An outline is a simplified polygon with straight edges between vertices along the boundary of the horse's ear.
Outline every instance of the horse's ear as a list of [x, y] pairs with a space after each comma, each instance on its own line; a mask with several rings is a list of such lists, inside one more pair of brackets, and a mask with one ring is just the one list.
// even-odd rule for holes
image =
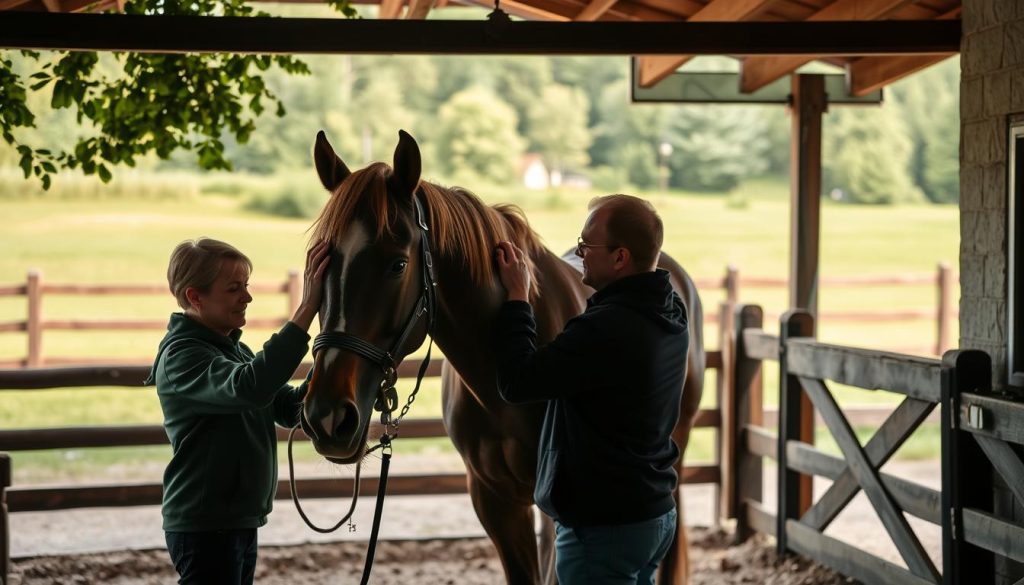
[[336, 154], [327, 139], [324, 130], [320, 130], [316, 137], [313, 156], [316, 169], [323, 185], [328, 191], [333, 193], [338, 186], [352, 173], [345, 164]]
[[397, 183], [397, 187], [404, 193], [414, 194], [419, 185], [421, 170], [421, 154], [415, 139], [403, 130], [399, 130], [399, 141], [394, 154], [394, 177]]

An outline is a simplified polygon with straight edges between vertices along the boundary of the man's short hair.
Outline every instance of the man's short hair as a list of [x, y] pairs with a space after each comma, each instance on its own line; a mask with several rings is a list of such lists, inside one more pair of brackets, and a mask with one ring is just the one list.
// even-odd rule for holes
[[167, 272], [168, 287], [181, 308], [186, 310], [191, 307], [186, 294], [186, 289], [191, 287], [206, 294], [216, 280], [225, 259], [241, 261], [252, 271], [252, 264], [249, 258], [230, 244], [209, 238], [200, 238], [195, 240], [186, 240], [177, 245], [171, 255]]
[[652, 204], [647, 201], [634, 196], [623, 194], [614, 194], [593, 198], [587, 208], [592, 211], [598, 208], [608, 211], [607, 224], [608, 244], [629, 249], [636, 268], [645, 270], [656, 266], [663, 242], [664, 232], [663, 223]]

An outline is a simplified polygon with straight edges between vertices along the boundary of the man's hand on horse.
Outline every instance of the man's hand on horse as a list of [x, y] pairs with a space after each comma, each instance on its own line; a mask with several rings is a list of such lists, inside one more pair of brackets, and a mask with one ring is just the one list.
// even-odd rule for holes
[[512, 243], [507, 241], [499, 243], [496, 252], [500, 280], [507, 292], [507, 301], [528, 301], [528, 295], [531, 283], [531, 274], [525, 258], [525, 253]]

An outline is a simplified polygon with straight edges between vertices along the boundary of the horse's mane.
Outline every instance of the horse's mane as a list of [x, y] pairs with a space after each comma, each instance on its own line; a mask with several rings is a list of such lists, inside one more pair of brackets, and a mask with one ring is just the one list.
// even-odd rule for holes
[[[542, 241], [529, 225], [521, 209], [511, 204], [487, 205], [471, 192], [459, 187], [447, 188], [421, 180], [420, 189], [430, 220], [431, 246], [443, 257], [460, 260], [476, 285], [486, 287], [493, 281], [495, 269], [494, 250], [500, 241], [511, 241], [533, 258], [545, 251]], [[385, 234], [393, 235], [394, 224], [398, 216], [398, 209], [387, 193], [387, 183], [394, 172], [388, 164], [377, 162], [351, 174], [334, 192], [313, 226], [313, 238], [339, 244], [345, 229], [358, 217], [366, 219], [378, 240]], [[536, 277], [534, 280], [532, 295], [536, 294]], [[527, 263], [534, 269], [532, 260]]]

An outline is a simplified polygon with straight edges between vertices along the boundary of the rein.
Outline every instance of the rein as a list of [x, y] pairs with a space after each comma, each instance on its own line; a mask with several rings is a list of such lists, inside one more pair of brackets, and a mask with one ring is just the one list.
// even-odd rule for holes
[[[345, 332], [321, 332], [316, 336], [313, 346], [314, 357], [320, 350], [331, 348], [349, 350], [381, 367], [383, 377], [373, 409], [381, 413], [380, 422], [385, 429], [377, 445], [367, 450], [363, 457], [379, 449], [383, 455], [374, 516], [361, 584], [366, 585], [372, 568], [382, 514], [392, 451], [392, 441], [398, 437], [400, 425], [416, 398], [431, 357], [436, 309], [436, 281], [429, 240], [429, 230], [422, 205], [418, 197], [414, 195], [413, 199], [418, 227], [421, 234], [421, 272], [422, 288], [420, 296], [401, 333], [389, 351], [383, 350], [372, 343]], [[397, 377], [397, 365], [394, 357], [404, 345], [419, 321], [425, 315], [427, 320], [427, 333], [430, 337], [427, 353], [418, 370], [415, 386], [397, 417], [391, 416], [398, 410]], [[331, 528], [322, 528], [311, 522], [300, 505], [296, 488], [292, 449], [294, 435], [301, 423], [291, 429], [288, 439], [288, 461], [291, 496], [300, 516], [309, 527], [318, 533], [332, 533], [352, 518], [359, 496], [362, 461], [357, 462], [352, 499], [348, 512]]]

